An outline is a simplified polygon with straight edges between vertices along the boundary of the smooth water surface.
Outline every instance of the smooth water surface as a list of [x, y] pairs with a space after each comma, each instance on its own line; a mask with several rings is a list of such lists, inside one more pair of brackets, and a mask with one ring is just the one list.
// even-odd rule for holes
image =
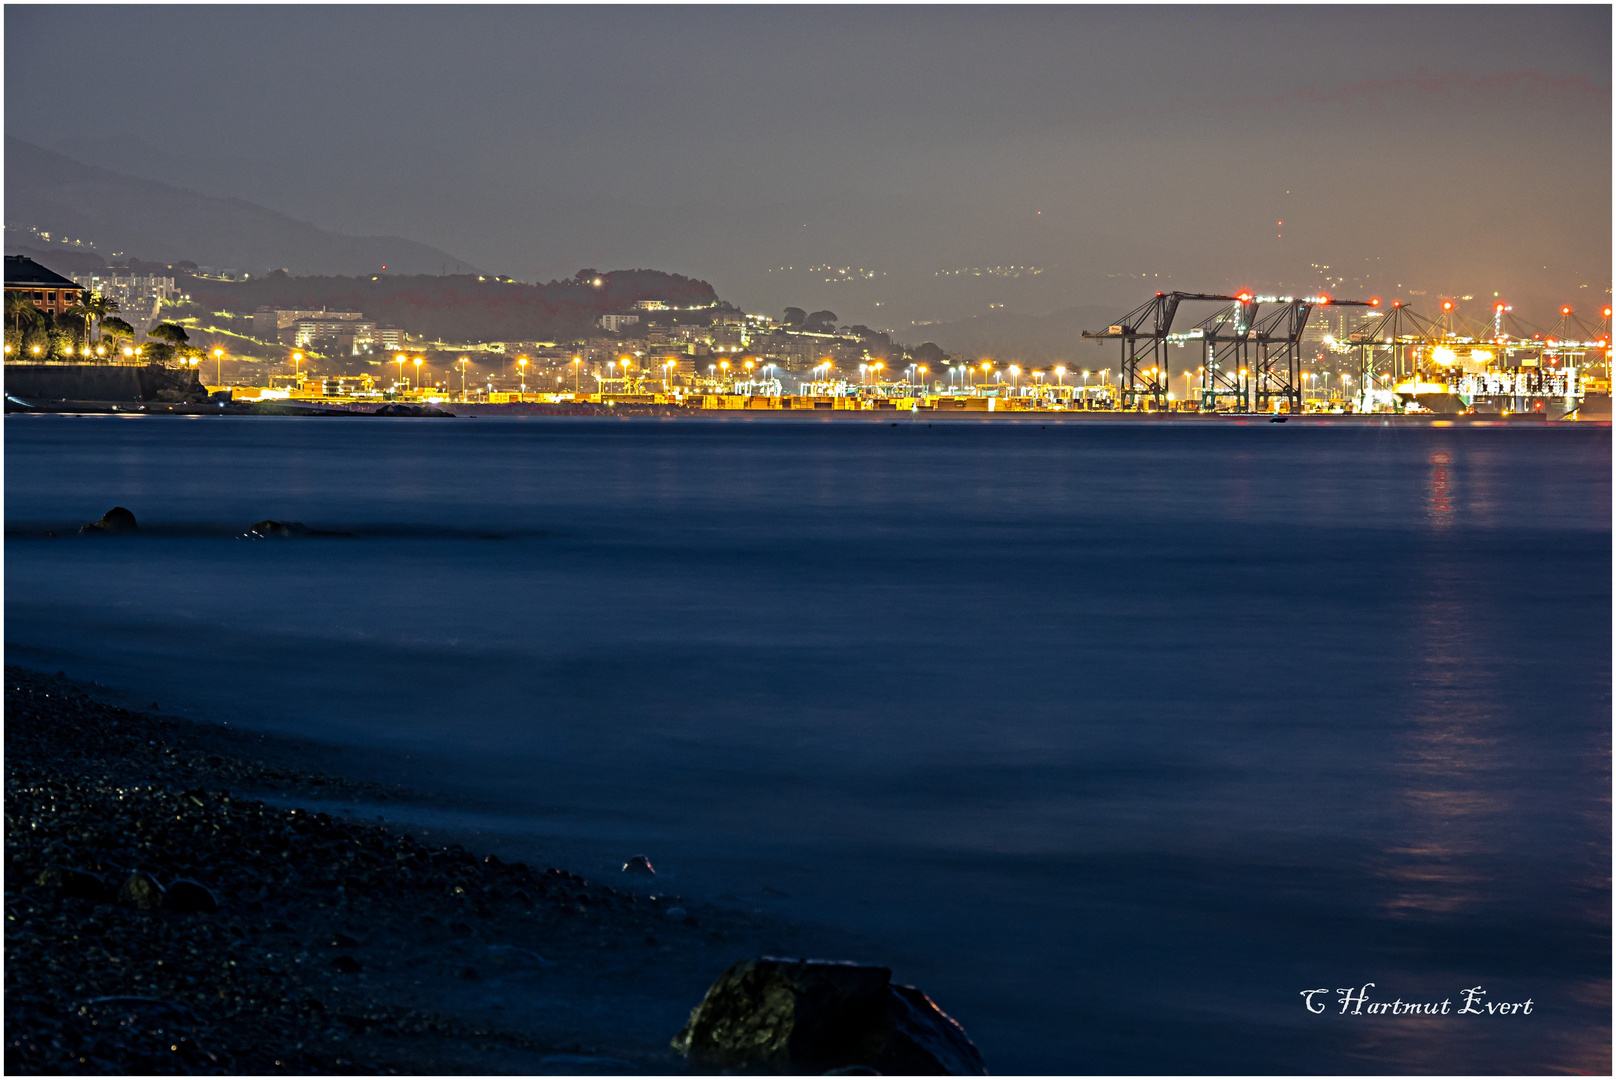
[[[408, 754], [443, 791], [483, 795], [512, 840], [596, 874], [643, 850], [685, 890], [845, 927], [964, 1022], [995, 1072], [1422, 1072], [1609, 1070], [1611, 517], [1609, 429], [1126, 423], [213, 419], [9, 416], [5, 419], [7, 660], [99, 680], [216, 718]], [[1481, 985], [1493, 1001], [1535, 1001], [1531, 1016], [1410, 1018], [1306, 1012], [1300, 991], [1371, 983], [1371, 1000], [1441, 1000]], [[143, 533], [125, 542], [70, 534], [117, 503], [135, 511]], [[258, 543], [232, 537], [266, 517], [354, 536]]]

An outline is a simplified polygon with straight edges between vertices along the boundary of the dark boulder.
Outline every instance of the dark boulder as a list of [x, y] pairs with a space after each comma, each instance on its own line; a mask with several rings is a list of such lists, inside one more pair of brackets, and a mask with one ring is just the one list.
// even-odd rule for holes
[[702, 1070], [761, 1071], [796, 1074], [863, 1067], [885, 1074], [986, 1075], [982, 1057], [961, 1027], [914, 987], [892, 985], [888, 968], [836, 962], [764, 958], [737, 962], [714, 983], [671, 1045]]
[[331, 960], [331, 966], [340, 973], [349, 974], [356, 974], [363, 970], [362, 964], [353, 957], [346, 955], [340, 955]]
[[84, 870], [62, 867], [52, 867], [42, 872], [36, 880], [38, 884], [57, 889], [61, 896], [98, 901], [114, 900], [115, 892], [100, 875]]
[[167, 909], [182, 914], [211, 913], [217, 911], [219, 906], [217, 899], [211, 890], [199, 882], [186, 878], [172, 880], [166, 890], [164, 905]]
[[164, 905], [165, 889], [150, 875], [140, 871], [134, 871], [123, 883], [118, 890], [117, 895], [118, 902], [143, 910], [153, 910]]
[[647, 856], [640, 854], [631, 857], [622, 868], [622, 873], [639, 876], [655, 876], [655, 871]]
[[83, 525], [79, 530], [81, 534], [97, 535], [126, 534], [138, 532], [138, 525], [132, 512], [120, 506], [115, 506], [104, 514], [98, 521]]

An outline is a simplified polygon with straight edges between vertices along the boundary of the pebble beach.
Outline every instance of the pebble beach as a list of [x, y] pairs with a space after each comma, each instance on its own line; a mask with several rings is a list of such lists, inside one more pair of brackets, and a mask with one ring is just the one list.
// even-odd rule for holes
[[667, 1045], [714, 977], [737, 958], [764, 953], [810, 955], [835, 946], [823, 931], [662, 894], [644, 872], [609, 883], [421, 839], [387, 822], [345, 820], [297, 808], [298, 798], [333, 795], [383, 803], [402, 794], [298, 766], [295, 751], [269, 738], [114, 704], [100, 688], [10, 666], [6, 671], [6, 873], [5, 1068], [11, 1073], [663, 1073], [687, 1068]]

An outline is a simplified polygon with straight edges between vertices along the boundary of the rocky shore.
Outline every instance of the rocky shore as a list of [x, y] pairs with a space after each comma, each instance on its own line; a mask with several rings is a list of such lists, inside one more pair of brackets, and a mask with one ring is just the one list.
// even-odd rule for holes
[[110, 704], [99, 690], [56, 676], [6, 668], [6, 873], [5, 1068], [12, 1073], [588, 1073], [683, 1072], [690, 1066], [668, 1046], [714, 979], [739, 958], [764, 954], [811, 956], [839, 948], [818, 930], [662, 895], [650, 874], [607, 883], [420, 840], [390, 825], [338, 819], [293, 808], [304, 794], [381, 803], [400, 794], [293, 765], [267, 738]]

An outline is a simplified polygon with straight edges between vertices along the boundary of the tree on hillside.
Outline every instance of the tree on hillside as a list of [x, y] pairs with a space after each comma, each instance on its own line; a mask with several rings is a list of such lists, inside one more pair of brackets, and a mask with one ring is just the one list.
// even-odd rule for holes
[[833, 332], [838, 318], [835, 312], [828, 310], [820, 310], [807, 315], [804, 328], [816, 332]]
[[173, 323], [165, 322], [153, 328], [146, 333], [148, 338], [164, 342], [176, 347], [184, 345], [189, 341], [189, 337], [184, 328]]
[[806, 310], [796, 307], [786, 307], [783, 314], [783, 324], [788, 327], [800, 327], [808, 318]]
[[911, 355], [916, 362], [934, 366], [941, 366], [945, 359], [945, 353], [935, 342], [927, 341], [914, 349]]

